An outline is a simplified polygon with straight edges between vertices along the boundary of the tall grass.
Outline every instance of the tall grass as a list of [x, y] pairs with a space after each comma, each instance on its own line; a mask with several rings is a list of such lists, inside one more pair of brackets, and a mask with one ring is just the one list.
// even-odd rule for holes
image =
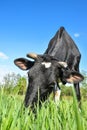
[[40, 109], [38, 106], [34, 109], [36, 109], [36, 113], [33, 113], [30, 108], [25, 108], [23, 105], [23, 100], [20, 96], [16, 95], [11, 95], [5, 94], [3, 90], [1, 90], [0, 93], [0, 130], [87, 130], [87, 101], [83, 102], [82, 100], [82, 105], [81, 109], [78, 108], [78, 104], [76, 98], [74, 90], [73, 91], [73, 97], [71, 100], [63, 99], [57, 104], [54, 103], [54, 101], [48, 101], [42, 104], [42, 106]]

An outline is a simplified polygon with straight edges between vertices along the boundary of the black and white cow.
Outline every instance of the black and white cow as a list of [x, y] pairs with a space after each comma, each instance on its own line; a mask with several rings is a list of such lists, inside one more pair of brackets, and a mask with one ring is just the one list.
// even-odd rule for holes
[[29, 70], [28, 73], [28, 85], [24, 102], [26, 107], [27, 107], [30, 105], [32, 105], [37, 102], [38, 98], [38, 89], [39, 91], [40, 100], [46, 100], [49, 95], [53, 90], [54, 92], [55, 98], [54, 96], [55, 101], [58, 100], [59, 100], [60, 90], [59, 84], [58, 82], [60, 79], [63, 84], [68, 83], [74, 83], [74, 85], [76, 92], [77, 98], [80, 102], [81, 97], [80, 94], [79, 82], [83, 80], [83, 76], [79, 73], [79, 64], [81, 56], [81, 55], [76, 45], [72, 39], [65, 30], [64, 27], [61, 27], [50, 41], [47, 49], [43, 55], [38, 55], [33, 53], [27, 54], [27, 57], [34, 59], [34, 61], [31, 61], [27, 59], [23, 58], [19, 58], [14, 60], [15, 65], [17, 65], [20, 69], [25, 70]]

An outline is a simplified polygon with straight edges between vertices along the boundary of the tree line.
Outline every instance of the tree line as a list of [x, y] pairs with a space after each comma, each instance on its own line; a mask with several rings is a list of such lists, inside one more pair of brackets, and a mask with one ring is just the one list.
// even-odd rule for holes
[[[8, 94], [13, 94], [24, 95], [26, 91], [27, 83], [27, 77], [25, 76], [21, 76], [20, 74], [10, 73], [12, 74], [8, 73], [10, 74], [6, 74], [3, 79], [3, 83], [1, 84], [0, 85], [0, 89], [3, 89], [4, 92]], [[87, 97], [87, 72], [85, 71], [82, 72], [84, 76], [84, 78], [83, 82], [81, 82], [80, 88], [82, 97], [86, 99]], [[72, 96], [72, 89], [70, 85], [66, 85], [66, 86], [61, 84], [61, 87], [60, 85], [62, 92], [62, 96], [64, 96], [68, 97]]]

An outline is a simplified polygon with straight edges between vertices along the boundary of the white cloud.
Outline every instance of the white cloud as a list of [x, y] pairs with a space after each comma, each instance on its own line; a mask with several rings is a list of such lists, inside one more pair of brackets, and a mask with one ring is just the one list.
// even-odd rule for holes
[[5, 54], [2, 52], [0, 52], [0, 58], [3, 59], [8, 59], [9, 57]]
[[76, 36], [76, 38], [80, 36], [80, 34], [79, 33], [75, 33], [74, 36], [75, 38]]

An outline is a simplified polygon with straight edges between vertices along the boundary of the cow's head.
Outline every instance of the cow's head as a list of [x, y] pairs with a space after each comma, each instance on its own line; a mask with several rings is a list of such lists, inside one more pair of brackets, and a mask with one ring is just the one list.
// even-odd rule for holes
[[38, 93], [39, 91], [40, 99], [41, 100], [45, 100], [48, 95], [52, 92], [54, 88], [54, 84], [59, 81], [58, 80], [59, 78], [62, 82], [63, 81], [71, 83], [76, 83], [80, 82], [83, 78], [83, 77], [80, 73], [71, 71], [68, 68], [67, 63], [59, 61], [59, 62], [53, 57], [50, 56], [45, 54], [43, 55], [32, 54], [28, 54], [27, 57], [34, 59], [34, 61], [31, 61], [27, 59], [23, 58], [19, 58], [14, 61], [15, 65], [19, 67], [20, 69], [25, 70], [29, 70], [28, 73], [28, 85], [25, 98], [25, 106], [31, 105], [38, 100]]

